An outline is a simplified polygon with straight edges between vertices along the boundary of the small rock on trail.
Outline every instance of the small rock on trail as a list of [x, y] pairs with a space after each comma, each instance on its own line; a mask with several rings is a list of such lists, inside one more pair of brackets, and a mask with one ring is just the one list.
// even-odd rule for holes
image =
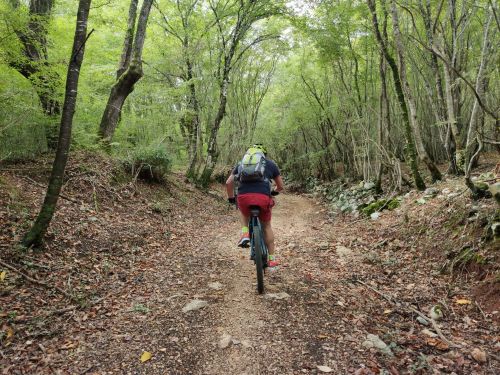
[[213, 282], [208, 284], [208, 287], [215, 290], [221, 290], [223, 286], [220, 282]]
[[378, 335], [370, 334], [368, 334], [366, 339], [363, 343], [362, 345], [367, 348], [375, 348], [379, 350], [381, 352], [388, 355], [393, 355], [392, 351], [387, 344], [383, 341], [382, 341]]
[[208, 305], [208, 302], [203, 300], [196, 299], [191, 301], [181, 309], [185, 313], [191, 311], [195, 311], [200, 309], [203, 308]]
[[285, 299], [289, 299], [290, 297], [290, 295], [285, 292], [281, 292], [279, 293], [269, 293], [265, 295], [265, 298], [272, 299], [281, 300]]
[[317, 367], [320, 372], [325, 373], [332, 373], [333, 371], [333, 369], [327, 366], [319, 365]]
[[232, 344], [233, 340], [232, 336], [226, 333], [224, 333], [218, 344], [219, 348], [223, 349], [227, 348]]

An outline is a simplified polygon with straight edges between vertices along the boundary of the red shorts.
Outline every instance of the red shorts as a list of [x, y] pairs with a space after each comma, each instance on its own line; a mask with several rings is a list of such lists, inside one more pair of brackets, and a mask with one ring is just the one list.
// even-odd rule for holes
[[250, 216], [250, 206], [260, 206], [260, 212], [259, 219], [262, 221], [267, 222], [271, 220], [271, 210], [275, 203], [273, 199], [269, 196], [264, 194], [256, 193], [248, 193], [237, 196], [237, 201], [239, 210], [246, 216]]

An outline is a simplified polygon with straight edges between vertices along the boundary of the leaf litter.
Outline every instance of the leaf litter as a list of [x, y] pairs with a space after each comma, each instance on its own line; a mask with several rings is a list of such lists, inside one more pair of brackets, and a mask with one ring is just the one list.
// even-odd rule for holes
[[[278, 301], [256, 295], [254, 269], [246, 254], [234, 246], [238, 230], [235, 213], [218, 199], [202, 194], [174, 174], [167, 187], [110, 183], [113, 166], [104, 159], [98, 171], [91, 167], [96, 163], [79, 154], [70, 164], [64, 193], [81, 204], [61, 200], [43, 252], [19, 253], [13, 249], [25, 227], [25, 220], [34, 216], [44, 190], [17, 174], [1, 172], [1, 177], [19, 192], [18, 208], [0, 185], [0, 249], [3, 260], [29, 275], [65, 291], [80, 301], [78, 305], [51, 288], [30, 284], [12, 271], [3, 275], [1, 301], [1, 366], [8, 374], [83, 373], [121, 372], [219, 374], [258, 370], [269, 375], [326, 372], [344, 374], [421, 373], [498, 374], [498, 313], [480, 307], [473, 293], [478, 282], [439, 272], [440, 262], [446, 262], [446, 246], [479, 242], [479, 237], [462, 237], [437, 228], [450, 224], [450, 213], [435, 199], [420, 207], [416, 202], [420, 194], [413, 191], [400, 208], [373, 220], [359, 220], [347, 214], [331, 220], [321, 204], [306, 196], [279, 196], [274, 218], [278, 252], [283, 265], [280, 271], [265, 276], [268, 294], [288, 297]], [[423, 330], [416, 313], [398, 307], [398, 303], [422, 312], [441, 305], [443, 316], [438, 325], [444, 336], [461, 345], [454, 349], [434, 334], [432, 324]], [[387, 356], [375, 347], [362, 346], [368, 335], [377, 336], [395, 356]], [[193, 300], [206, 301], [211, 306], [192, 313], [183, 314], [181, 309]], [[396, 301], [396, 306], [355, 281], [362, 281]], [[223, 350], [217, 349], [225, 332], [231, 332], [230, 344]], [[28, 176], [43, 184], [46, 180], [46, 172]], [[421, 230], [433, 214], [431, 232]], [[142, 306], [140, 313], [130, 314], [131, 306]], [[88, 190], [96, 187], [97, 206]], [[457, 197], [457, 204], [466, 206], [466, 197]], [[36, 167], [49, 170], [49, 160]], [[462, 224], [461, 231], [474, 229]], [[169, 210], [157, 210], [159, 204]]]

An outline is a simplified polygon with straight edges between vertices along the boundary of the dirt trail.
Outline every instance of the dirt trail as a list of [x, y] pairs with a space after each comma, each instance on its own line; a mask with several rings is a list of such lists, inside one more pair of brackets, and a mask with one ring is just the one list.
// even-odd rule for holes
[[[280, 270], [265, 276], [266, 295], [257, 295], [255, 269], [248, 252], [237, 247], [239, 227], [236, 211], [219, 200], [179, 183], [182, 188], [160, 196], [152, 195], [150, 202], [141, 196], [100, 206], [100, 212], [82, 212], [79, 206], [64, 201], [59, 212], [67, 221], [55, 221], [57, 235], [50, 252], [37, 254], [36, 263], [53, 265], [60, 273], [36, 273], [36, 277], [67, 288], [62, 282], [79, 278], [74, 288], [100, 302], [94, 305], [36, 319], [27, 318], [40, 315], [36, 308], [20, 313], [20, 321], [10, 320], [15, 333], [0, 354], [0, 366], [5, 374], [127, 374], [286, 375], [323, 373], [364, 375], [387, 374], [498, 374], [498, 328], [491, 313], [485, 312], [475, 303], [457, 304], [458, 299], [473, 300], [469, 285], [458, 285], [448, 276], [439, 274], [439, 261], [421, 261], [430, 258], [429, 251], [444, 252], [435, 232], [432, 244], [426, 241], [425, 232], [414, 230], [427, 226], [426, 213], [414, 203], [416, 194], [408, 199], [399, 210], [382, 214], [378, 221], [341, 214], [331, 221], [322, 205], [305, 196], [281, 194], [273, 213], [277, 250], [282, 262]], [[36, 302], [39, 310], [66, 308], [67, 301], [8, 276], [12, 296], [2, 304], [20, 311]], [[433, 336], [432, 328], [417, 321], [415, 314], [401, 306], [414, 306], [424, 313], [438, 303], [445, 307], [445, 316], [439, 323], [443, 335], [461, 347], [455, 348]], [[369, 335], [377, 336], [389, 346], [385, 353], [366, 342]], [[205, 307], [184, 313], [184, 308], [194, 300], [203, 300]], [[372, 290], [378, 291], [402, 304], [398, 308]], [[488, 355], [485, 363], [473, 358], [473, 351]], [[149, 360], [140, 362], [143, 352], [152, 353]], [[52, 297], [58, 306], [47, 306]]]
[[[273, 319], [282, 319], [273, 314], [273, 303], [286, 303], [290, 297], [283, 294], [288, 289], [286, 276], [288, 259], [283, 258], [284, 266], [277, 272], [267, 273], [265, 278], [266, 294], [261, 296], [256, 293], [254, 262], [249, 261], [249, 251], [235, 247], [239, 225], [235, 223], [223, 228], [217, 239], [211, 246], [226, 255], [230, 254], [234, 260], [225, 275], [224, 286], [227, 288], [223, 303], [217, 306], [217, 318], [216, 327], [208, 341], [218, 342], [218, 350], [208, 352], [199, 373], [216, 374], [261, 374], [273, 370], [273, 360], [279, 361], [280, 355], [288, 350], [289, 344], [280, 332], [270, 332], [273, 327]], [[280, 196], [278, 204], [273, 213], [273, 226], [276, 236], [277, 248], [280, 249], [292, 241], [300, 239], [300, 243], [307, 243], [307, 233], [314, 224], [314, 207], [310, 201], [300, 196]], [[279, 251], [280, 255], [285, 251]]]
[[[273, 220], [282, 267], [279, 271], [265, 276], [266, 296], [256, 294], [254, 265], [248, 260], [248, 255], [234, 246], [238, 225], [236, 221], [220, 228], [219, 235], [209, 248], [218, 249], [219, 256], [233, 259], [220, 277], [224, 288], [224, 298], [213, 307], [203, 324], [207, 329], [197, 348], [203, 353], [191, 370], [193, 374], [318, 374], [325, 373], [367, 375], [382, 374], [428, 374], [432, 373], [481, 374], [497, 374], [500, 367], [493, 348], [486, 349], [492, 354], [486, 362], [480, 362], [469, 353], [485, 350], [485, 345], [494, 345], [496, 331], [490, 319], [486, 319], [478, 308], [458, 309], [452, 306], [456, 303], [430, 263], [420, 262], [421, 250], [404, 239], [405, 214], [401, 212], [397, 217], [387, 216], [377, 221], [339, 217], [333, 221], [328, 219], [326, 211], [305, 196], [283, 195], [273, 213]], [[415, 306], [425, 313], [438, 302], [449, 306], [446, 318], [440, 324], [443, 335], [461, 346], [456, 348], [450, 347], [416, 319], [416, 315], [404, 307], [396, 307], [373, 291], [374, 289], [404, 304]], [[235, 340], [225, 349], [217, 345], [228, 334]], [[455, 288], [457, 295], [468, 293]], [[367, 338], [379, 340], [375, 343]]]

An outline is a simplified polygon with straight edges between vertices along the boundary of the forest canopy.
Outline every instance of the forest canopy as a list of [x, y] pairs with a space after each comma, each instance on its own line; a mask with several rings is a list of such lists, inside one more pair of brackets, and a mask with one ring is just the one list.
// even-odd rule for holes
[[[290, 179], [305, 184], [308, 178], [331, 180], [341, 176], [380, 183], [385, 175], [390, 185], [414, 184], [423, 189], [425, 176], [434, 181], [442, 177], [435, 164], [449, 163], [448, 173], [466, 174], [476, 161], [473, 155], [498, 145], [500, 97], [499, 72], [499, 10], [495, 1], [421, 0], [398, 2], [391, 0], [344, 1], [158, 0], [93, 0], [87, 27], [94, 32], [88, 39], [80, 78], [71, 145], [73, 149], [103, 150], [127, 162], [154, 161], [185, 171], [191, 180], [205, 186], [215, 170], [235, 163], [247, 147], [255, 142], [264, 143]], [[78, 1], [67, 0], [0, 0], [0, 160], [28, 158], [55, 148], [64, 92], [64, 83], [73, 38]], [[141, 45], [141, 23], [145, 31]]]

